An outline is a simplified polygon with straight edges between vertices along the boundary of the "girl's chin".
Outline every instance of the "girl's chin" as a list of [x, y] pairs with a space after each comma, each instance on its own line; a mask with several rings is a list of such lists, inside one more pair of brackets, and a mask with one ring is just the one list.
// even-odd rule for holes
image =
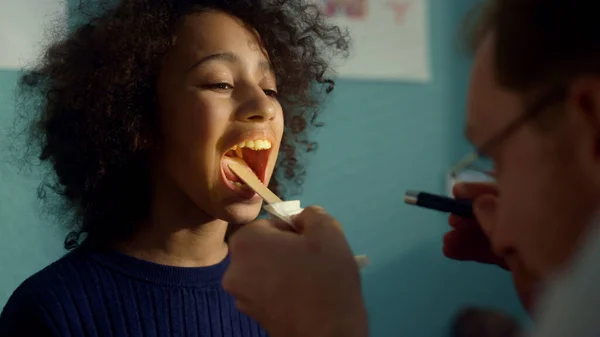
[[231, 225], [237, 226], [246, 224], [255, 220], [259, 215], [261, 210], [262, 202], [250, 204], [246, 203], [242, 204], [237, 203], [226, 206], [222, 213], [224, 213], [221, 219], [225, 221]]

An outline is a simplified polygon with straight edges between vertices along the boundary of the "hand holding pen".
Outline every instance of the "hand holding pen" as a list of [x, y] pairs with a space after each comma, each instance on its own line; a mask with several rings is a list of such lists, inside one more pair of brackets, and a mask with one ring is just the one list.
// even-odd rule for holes
[[425, 192], [407, 192], [405, 196], [405, 203], [448, 213], [451, 230], [444, 237], [443, 253], [449, 258], [464, 261], [472, 261], [497, 265], [507, 270], [506, 261], [493, 253], [488, 235], [493, 225], [492, 214], [498, 192], [495, 183], [457, 183], [453, 189], [454, 199]]
[[498, 191], [496, 185], [491, 183], [459, 183], [454, 187], [453, 192], [455, 198], [464, 200], [468, 199], [473, 200], [473, 210], [474, 218], [470, 219], [461, 217], [454, 214], [450, 215], [449, 224], [453, 229], [444, 236], [444, 253], [447, 257], [457, 260], [472, 261], [497, 265], [512, 272], [512, 277], [517, 293], [526, 309], [531, 311], [539, 285], [537, 278], [529, 273], [527, 268], [519, 263], [520, 259], [512, 259], [510, 254], [504, 251], [494, 251], [491, 244], [494, 240], [494, 228], [496, 224], [496, 204], [498, 196]]

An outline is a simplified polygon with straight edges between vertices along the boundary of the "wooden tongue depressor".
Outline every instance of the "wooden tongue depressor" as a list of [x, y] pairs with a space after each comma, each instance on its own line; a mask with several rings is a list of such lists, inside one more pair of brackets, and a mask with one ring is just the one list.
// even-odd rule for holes
[[247, 167], [241, 164], [234, 162], [227, 164], [231, 170], [247, 185], [259, 195], [263, 200], [269, 204], [284, 202], [280, 198], [265, 186], [251, 170]]
[[[279, 203], [283, 201], [263, 184], [254, 173], [247, 167], [238, 163], [232, 162], [228, 164], [228, 165], [231, 170], [247, 185], [259, 195], [263, 200], [269, 204]], [[356, 255], [355, 259], [358, 265], [361, 269], [370, 263], [368, 257], [365, 255]], [[294, 225], [290, 223], [289, 225], [294, 229]]]
[[[281, 199], [264, 185], [258, 178], [253, 171], [246, 166], [235, 162], [227, 164], [233, 172], [239, 178], [250, 188], [258, 194], [266, 203], [270, 205], [284, 202]], [[288, 216], [274, 212], [268, 208], [265, 208], [269, 214], [280, 219], [289, 225], [292, 229], [297, 230], [291, 221]]]

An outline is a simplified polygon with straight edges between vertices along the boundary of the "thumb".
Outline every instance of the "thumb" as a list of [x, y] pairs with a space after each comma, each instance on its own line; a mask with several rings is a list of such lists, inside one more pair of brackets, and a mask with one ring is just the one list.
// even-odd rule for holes
[[490, 236], [495, 226], [497, 199], [494, 195], [483, 195], [483, 196], [476, 198], [474, 202], [474, 212], [477, 220], [482, 230], [488, 238]]
[[293, 220], [294, 225], [301, 234], [308, 235], [315, 233], [319, 233], [324, 230], [334, 229], [336, 231], [343, 232], [340, 223], [322, 208], [318, 206], [311, 206], [306, 208], [299, 214], [293, 217], [292, 222]]

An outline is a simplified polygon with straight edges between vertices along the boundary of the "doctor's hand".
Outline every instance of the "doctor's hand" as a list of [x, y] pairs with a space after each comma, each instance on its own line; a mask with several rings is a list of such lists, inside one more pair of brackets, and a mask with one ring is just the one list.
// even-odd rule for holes
[[[473, 261], [481, 263], [497, 265], [504, 269], [508, 269], [505, 260], [493, 253], [489, 239], [482, 224], [476, 219], [465, 218], [452, 214], [449, 218], [449, 223], [452, 229], [444, 236], [443, 245], [443, 251], [445, 256], [452, 259], [466, 261]], [[477, 219], [476, 199], [483, 197], [496, 199], [498, 192], [496, 185], [492, 183], [459, 183], [454, 186], [453, 191], [455, 198], [462, 199], [473, 200], [474, 206], [474, 212]]]
[[362, 295], [358, 267], [339, 223], [320, 207], [308, 207], [293, 219], [296, 230], [291, 232], [286, 225], [277, 220], [265, 219], [255, 221], [237, 230], [230, 239], [231, 263], [223, 279], [223, 287], [235, 297], [238, 308], [258, 321], [272, 337], [368, 337], [367, 317]]
[[494, 183], [460, 183], [454, 186], [453, 193], [457, 199], [469, 199], [473, 201], [475, 219], [467, 219], [452, 214], [449, 218], [449, 224], [453, 229], [444, 236], [444, 244], [443, 251], [446, 256], [452, 259], [466, 261], [473, 261], [481, 263], [496, 265], [511, 272], [514, 285], [523, 305], [527, 310], [531, 310], [535, 299], [539, 283], [537, 277], [530, 274], [517, 258], [513, 256], [506, 257], [497, 255], [492, 249], [491, 243], [495, 226], [501, 226], [496, 219], [496, 213], [498, 190]]

